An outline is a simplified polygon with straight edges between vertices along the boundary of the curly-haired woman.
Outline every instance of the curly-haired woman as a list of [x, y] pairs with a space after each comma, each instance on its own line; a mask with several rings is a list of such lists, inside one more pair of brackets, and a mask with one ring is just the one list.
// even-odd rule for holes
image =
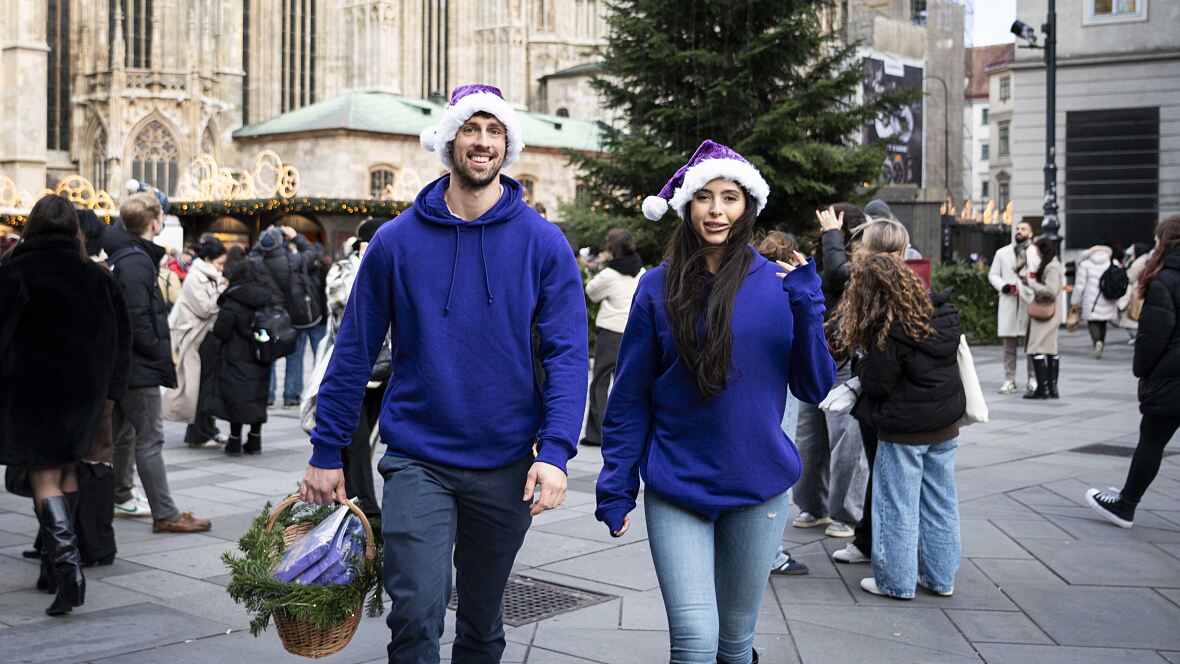
[[854, 261], [833, 343], [839, 353], [860, 350], [864, 354], [856, 369], [863, 391], [853, 411], [858, 420], [877, 431], [879, 442], [873, 472], [873, 526], [871, 559], [874, 577], [862, 579], [861, 587], [870, 593], [902, 599], [912, 599], [918, 585], [944, 596], [951, 595], [960, 559], [959, 517], [953, 473], [959, 423], [965, 411], [965, 398], [956, 363], [961, 326], [956, 308], [947, 304], [948, 293], [929, 295], [922, 281], [897, 254], [875, 254]]

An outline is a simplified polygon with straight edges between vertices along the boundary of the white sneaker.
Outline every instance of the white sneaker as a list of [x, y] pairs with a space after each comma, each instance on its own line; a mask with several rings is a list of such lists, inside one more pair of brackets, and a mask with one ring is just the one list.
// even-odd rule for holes
[[953, 587], [947, 591], [939, 591], [934, 589], [928, 585], [926, 583], [920, 576], [916, 584], [921, 587], [934, 594], [943, 597], [949, 597], [953, 596]]
[[151, 518], [151, 513], [150, 508], [146, 503], [142, 503], [134, 496], [126, 502], [114, 504], [114, 516], [119, 517], [142, 518]]
[[1017, 391], [1017, 387], [1014, 381], [1007, 381], [1000, 387], [999, 394], [1003, 395], [1015, 393]]
[[1101, 359], [1103, 355], [1104, 349], [1104, 341], [1098, 341], [1094, 343], [1093, 350], [1093, 355], [1095, 359]]
[[861, 579], [860, 584], [862, 589], [872, 594], [893, 599], [904, 600], [909, 600], [910, 598], [893, 596], [888, 594], [877, 586], [874, 576]]
[[853, 537], [855, 534], [853, 527], [840, 521], [833, 520], [827, 527], [825, 530], [825, 535], [829, 537], [842, 538], [846, 538]]
[[850, 542], [845, 548], [835, 551], [832, 555], [833, 561], [849, 564], [866, 563], [870, 563], [870, 557], [865, 555], [856, 545], [854, 542]]
[[808, 512], [802, 512], [793, 520], [792, 525], [797, 528], [809, 528], [816, 527], [832, 523], [831, 517], [817, 517]]

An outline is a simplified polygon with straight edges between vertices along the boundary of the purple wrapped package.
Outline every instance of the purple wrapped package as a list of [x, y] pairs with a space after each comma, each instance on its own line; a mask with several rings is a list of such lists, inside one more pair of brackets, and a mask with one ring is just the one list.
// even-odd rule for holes
[[308, 569], [322, 559], [332, 546], [341, 525], [349, 514], [349, 507], [343, 506], [293, 543], [284, 554], [283, 558], [273, 572], [274, 578], [283, 581], [294, 581]]
[[295, 581], [301, 584], [326, 585], [330, 583], [348, 584], [352, 578], [352, 565], [356, 557], [358, 541], [362, 550], [364, 545], [363, 527], [356, 516], [350, 514], [337, 531], [331, 546], [320, 559], [305, 570]]

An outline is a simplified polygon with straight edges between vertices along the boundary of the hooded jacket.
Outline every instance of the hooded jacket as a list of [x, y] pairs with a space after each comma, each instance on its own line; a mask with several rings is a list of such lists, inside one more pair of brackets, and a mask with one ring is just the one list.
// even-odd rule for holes
[[[451, 176], [445, 175], [422, 189], [411, 208], [379, 229], [360, 263], [332, 355], [317, 397], [317, 425], [311, 434], [313, 467], [341, 468], [340, 450], [348, 445], [357, 423], [365, 386], [386, 335], [390, 334], [393, 357], [392, 379], [383, 399], [379, 431], [391, 455], [466, 469], [496, 469], [518, 462], [539, 442], [538, 459], [562, 469], [573, 455], [584, 415], [588, 366], [587, 319], [580, 272], [570, 247], [560, 230], [526, 205], [519, 182], [502, 175], [503, 194], [498, 202], [475, 221], [463, 221], [450, 213], [443, 198]], [[535, 374], [532, 336], [538, 332], [540, 358], [547, 377], [543, 384]]]
[[1080, 312], [1082, 321], [1097, 321], [1118, 322], [1118, 301], [1109, 299], [1102, 295], [1099, 284], [1102, 276], [1111, 265], [1113, 252], [1110, 247], [1103, 245], [1095, 245], [1086, 250], [1078, 264], [1071, 301], [1071, 305], [1080, 305]]
[[823, 331], [824, 297], [813, 260], [779, 280], [776, 266], [750, 247], [753, 257], [747, 276], [739, 287], [733, 304], [731, 370], [724, 392], [704, 400], [692, 372], [678, 353], [665, 308], [666, 264], [647, 271], [640, 280], [628, 324], [621, 342], [615, 381], [603, 422], [603, 468], [598, 479], [596, 517], [613, 532], [621, 528], [625, 515], [635, 508], [641, 476], [648, 489], [711, 521], [727, 510], [758, 504], [784, 492], [800, 478], [800, 455], [781, 427], [788, 390], [803, 402], [819, 403], [831, 389], [837, 371]]
[[256, 362], [251, 351], [250, 339], [253, 314], [268, 304], [277, 304], [281, 301], [273, 292], [270, 282], [236, 279], [221, 295], [218, 302], [220, 308], [210, 333], [219, 344], [214, 394], [207, 405], [212, 415], [233, 423], [244, 424], [260, 424], [267, 421], [266, 403], [270, 376], [270, 365]]
[[109, 227], [103, 235], [103, 245], [116, 280], [122, 289], [130, 314], [133, 344], [129, 388], [161, 387], [176, 388], [176, 374], [173, 362], [167, 305], [158, 286], [159, 264], [166, 251], [163, 247], [116, 227]]
[[957, 309], [947, 303], [950, 292], [932, 294], [934, 309], [931, 323], [937, 334], [925, 339], [913, 339], [907, 335], [899, 322], [893, 322], [884, 351], [874, 345], [856, 366], [856, 374], [861, 380], [862, 393], [853, 410], [854, 416], [864, 425], [878, 430], [880, 440], [903, 444], [931, 444], [945, 441], [958, 436], [958, 423], [965, 411], [966, 401], [957, 363], [961, 326]]
[[1134, 350], [1133, 369], [1134, 375], [1140, 378], [1138, 393], [1141, 413], [1180, 417], [1180, 316], [1180, 248], [1172, 248], [1163, 258], [1163, 269], [1151, 280], [1146, 291]]

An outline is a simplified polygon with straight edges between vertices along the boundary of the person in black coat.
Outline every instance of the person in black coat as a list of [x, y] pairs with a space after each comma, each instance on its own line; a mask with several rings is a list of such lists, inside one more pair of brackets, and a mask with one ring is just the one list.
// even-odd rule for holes
[[[220, 342], [216, 375], [216, 391], [209, 405], [212, 414], [229, 422], [231, 431], [225, 449], [226, 455], [257, 454], [261, 452], [261, 429], [267, 418], [267, 393], [270, 376], [270, 365], [255, 361], [251, 348], [252, 320], [255, 312], [271, 304], [280, 304], [265, 269], [258, 261], [241, 259], [237, 251], [232, 251], [225, 272], [229, 286], [219, 299], [220, 310], [210, 334]], [[241, 438], [243, 425], [251, 425], [244, 447]]]
[[956, 356], [962, 327], [956, 309], [947, 303], [950, 294], [929, 295], [923, 282], [896, 253], [863, 256], [854, 261], [832, 344], [842, 354], [860, 350], [864, 355], [855, 368], [861, 383], [861, 395], [852, 412], [862, 424], [878, 431], [878, 445], [873, 474], [873, 526], [871, 559], [874, 576], [861, 580], [861, 587], [869, 593], [910, 600], [919, 585], [941, 596], [951, 596], [961, 554], [958, 509], [954, 478], [954, 458], [960, 421], [965, 412], [966, 400], [958, 369]]
[[76, 464], [89, 450], [96, 435], [106, 400], [121, 398], [127, 388], [131, 349], [131, 329], [125, 299], [111, 275], [85, 257], [75, 209], [66, 199], [52, 195], [41, 198], [31, 211], [23, 239], [0, 267], [0, 423], [0, 464], [27, 467], [35, 502], [44, 554], [57, 580], [57, 595], [46, 614], [59, 616], [84, 603], [85, 583], [72, 515], [77, 494]]
[[1138, 393], [1141, 414], [1140, 435], [1123, 488], [1120, 492], [1090, 489], [1085, 493], [1087, 502], [1102, 516], [1125, 529], [1133, 526], [1135, 508], [1158, 473], [1165, 447], [1180, 426], [1180, 214], [1163, 219], [1157, 228], [1155, 250], [1145, 267], [1138, 283], [1138, 291], [1145, 296], [1134, 348], [1133, 373], [1139, 380]]

